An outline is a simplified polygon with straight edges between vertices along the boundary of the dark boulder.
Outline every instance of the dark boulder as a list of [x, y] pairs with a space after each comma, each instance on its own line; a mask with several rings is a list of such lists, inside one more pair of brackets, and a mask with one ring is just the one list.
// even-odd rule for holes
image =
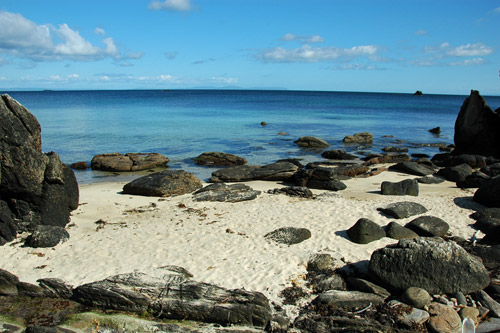
[[330, 144], [324, 140], [323, 139], [311, 136], [303, 136], [305, 137], [301, 137], [297, 140], [293, 142], [299, 146], [305, 148], [325, 148], [330, 146]]
[[406, 153], [408, 152], [408, 148], [404, 147], [398, 147], [389, 146], [382, 148], [382, 152], [383, 151], [387, 153]]
[[35, 229], [31, 235], [26, 238], [24, 245], [29, 247], [38, 248], [42, 248], [53, 247], [62, 242], [64, 242], [69, 239], [69, 233], [62, 227], [56, 226], [52, 226], [38, 225]]
[[357, 133], [353, 135], [349, 135], [344, 137], [343, 142], [346, 144], [369, 144], [373, 143], [373, 136], [371, 133], [365, 132], [360, 132], [362, 133]]
[[275, 242], [284, 244], [289, 245], [297, 244], [303, 242], [311, 237], [311, 233], [308, 229], [304, 228], [287, 227], [283, 227], [275, 230], [265, 235], [264, 238], [275, 241]]
[[500, 208], [485, 208], [470, 215], [470, 217], [476, 220], [487, 217], [490, 218], [495, 218], [500, 219]]
[[342, 183], [340, 179], [345, 179], [349, 177], [340, 175], [336, 172], [335, 168], [320, 167], [316, 167], [311, 169], [303, 169], [298, 171], [295, 175], [293, 179], [294, 183], [299, 186], [305, 186], [309, 188], [316, 189], [324, 190], [337, 191], [345, 189], [346, 185]]
[[428, 130], [430, 133], [438, 135], [441, 134], [441, 129], [440, 127], [436, 127]]
[[350, 290], [359, 291], [367, 293], [375, 294], [386, 298], [390, 296], [390, 293], [384, 288], [370, 281], [355, 277], [349, 277], [346, 279], [347, 287]]
[[446, 180], [442, 178], [435, 176], [427, 176], [419, 178], [416, 179], [418, 183], [425, 184], [439, 184], [444, 182]]
[[175, 196], [193, 192], [203, 187], [201, 181], [192, 174], [181, 170], [171, 171], [173, 170], [166, 170], [141, 177], [130, 182], [124, 185], [123, 190], [123, 194], [130, 194], [148, 196], [157, 196], [161, 197], [166, 196]]
[[474, 225], [475, 228], [481, 231], [486, 235], [482, 240], [490, 242], [499, 243], [500, 241], [500, 218], [484, 217], [479, 218]]
[[70, 285], [63, 280], [58, 278], [44, 278], [36, 280], [40, 287], [44, 289], [44, 294], [48, 297], [59, 298], [70, 299], [73, 294], [73, 286]]
[[457, 117], [455, 124], [455, 130], [454, 139], [457, 153], [479, 154], [477, 155], [500, 157], [500, 147], [497, 142], [500, 142], [500, 119], [499, 110], [493, 111], [486, 103], [485, 99], [476, 90], [472, 90], [470, 95], [464, 102]]
[[413, 220], [406, 225], [406, 227], [414, 231], [421, 236], [430, 237], [440, 237], [445, 236], [449, 229], [449, 224], [437, 217], [431, 216], [422, 216]]
[[272, 164], [261, 166], [243, 165], [230, 167], [214, 171], [209, 181], [215, 183], [224, 182], [237, 182], [255, 180], [283, 181], [288, 180], [297, 172], [298, 168], [295, 164], [288, 162], [277, 162]]
[[402, 226], [395, 222], [391, 222], [385, 227], [386, 236], [390, 238], [398, 240], [405, 239], [411, 239], [419, 237], [419, 235], [412, 230], [403, 226]]
[[182, 274], [174, 272], [160, 276], [152, 276], [136, 272], [113, 276], [103, 280], [82, 285], [73, 290], [73, 300], [86, 305], [103, 309], [131, 312], [138, 314], [149, 313], [160, 319], [174, 319], [198, 321], [216, 323], [224, 325], [248, 325], [263, 328], [270, 322], [272, 316], [269, 301], [263, 294], [242, 289], [228, 290], [215, 285], [189, 280]]
[[425, 289], [431, 294], [438, 293], [452, 294], [458, 291], [467, 294], [484, 289], [490, 282], [488, 272], [480, 260], [469, 254], [462, 247], [451, 241], [447, 242], [439, 238], [421, 237], [409, 240], [407, 239], [401, 240], [397, 244], [373, 251], [369, 265], [369, 274], [389, 289], [404, 290], [410, 287], [417, 287]]
[[500, 177], [496, 177], [487, 181], [481, 185], [475, 193], [473, 199], [477, 202], [487, 207], [495, 207], [500, 208]]
[[234, 202], [247, 201], [255, 199], [261, 192], [253, 190], [252, 188], [246, 185], [242, 184], [237, 184], [227, 185], [224, 183], [215, 183], [207, 186], [197, 191], [193, 195], [193, 201], [207, 201], [230, 202]]
[[284, 194], [292, 197], [309, 198], [314, 198], [314, 194], [312, 192], [308, 187], [302, 186], [291, 186], [289, 187], [279, 188], [271, 190], [269, 190], [270, 195], [271, 194]]
[[385, 232], [381, 226], [370, 220], [365, 218], [361, 218], [350, 228], [346, 231], [351, 241], [360, 244], [367, 244], [373, 241], [378, 240], [386, 236]]
[[456, 182], [461, 182], [465, 181], [466, 178], [473, 173], [473, 169], [467, 164], [462, 164], [451, 167], [446, 167], [442, 169], [437, 172], [437, 175], [442, 177], [449, 181]]
[[345, 152], [344, 150], [329, 150], [322, 153], [321, 156], [326, 159], [339, 160], [352, 160], [357, 158], [356, 156]]
[[410, 161], [413, 159], [407, 154], [396, 154], [390, 153], [392, 154], [387, 154], [375, 156], [371, 155], [366, 158], [365, 159], [365, 164], [368, 165], [378, 164], [389, 163], [397, 163], [406, 161]]
[[5, 244], [5, 243], [14, 240], [17, 235], [17, 230], [16, 225], [13, 219], [14, 217], [8, 205], [5, 201], [0, 200], [0, 246]]
[[[79, 193], [76, 178], [72, 170], [62, 163], [58, 155], [53, 152], [47, 154], [41, 153], [41, 128], [36, 118], [23, 106], [7, 95], [1, 95], [0, 103], [0, 196], [4, 202], [8, 203], [9, 208], [14, 215], [12, 221], [7, 217], [9, 213], [2, 203], [0, 227], [3, 236], [0, 235], [0, 242], [16, 235], [11, 230], [13, 225], [17, 231], [25, 231], [38, 225], [50, 225], [64, 227], [69, 221], [70, 212], [78, 207]], [[7, 230], [10, 230], [10, 236], [7, 236]]]
[[486, 174], [491, 177], [495, 177], [500, 176], [500, 163], [494, 163], [492, 164], [491, 164], [481, 168], [480, 171]]
[[462, 181], [456, 183], [457, 188], [478, 188], [483, 184], [489, 180], [491, 179], [491, 177], [479, 171], [474, 171], [473, 173], [469, 175]]
[[100, 154], [93, 157], [91, 163], [91, 168], [94, 170], [116, 172], [131, 172], [152, 169], [158, 167], [165, 167], [169, 160], [168, 158], [158, 153], [129, 153], [125, 154], [115, 153], [107, 153], [105, 154]]
[[381, 191], [382, 195], [403, 195], [418, 196], [419, 192], [418, 182], [413, 179], [407, 179], [400, 182], [392, 182], [386, 181], [382, 182], [381, 187]]
[[378, 210], [386, 214], [395, 218], [400, 219], [406, 218], [414, 215], [418, 215], [427, 212], [427, 209], [419, 203], [404, 201], [406, 202], [399, 202], [390, 204], [384, 208], [378, 208]]
[[418, 90], [412, 95], [417, 96], [422, 96], [423, 95], [422, 91]]
[[245, 159], [236, 155], [227, 153], [219, 152], [205, 152], [194, 159], [195, 164], [199, 165], [210, 166], [228, 166], [243, 165], [247, 163]]
[[422, 176], [427, 176], [432, 174], [436, 171], [431, 167], [427, 166], [427, 165], [415, 162], [407, 161], [403, 162], [401, 162], [388, 168], [390, 169], [388, 170], [394, 170], [402, 172], [413, 175]]

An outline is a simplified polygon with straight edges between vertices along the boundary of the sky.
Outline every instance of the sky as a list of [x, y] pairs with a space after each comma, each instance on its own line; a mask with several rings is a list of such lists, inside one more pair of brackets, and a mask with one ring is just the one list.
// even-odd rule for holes
[[467, 95], [473, 88], [485, 95], [500, 95], [500, 0], [421, 0], [417, 1], [335, 0], [46, 0], [0, 0], [0, 90], [160, 89], [215, 89], [220, 88], [387, 92], [412, 93], [419, 89], [425, 93]]

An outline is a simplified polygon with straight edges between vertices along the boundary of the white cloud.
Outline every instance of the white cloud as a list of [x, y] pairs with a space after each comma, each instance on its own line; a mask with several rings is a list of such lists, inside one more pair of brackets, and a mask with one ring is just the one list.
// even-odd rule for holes
[[0, 76], [0, 81], [5, 81], [8, 79], [4, 76], [2, 76], [1, 78]]
[[211, 77], [210, 80], [211, 81], [214, 83], [216, 83], [220, 84], [220, 83], [228, 85], [234, 85], [238, 83], [238, 78], [226, 77]]
[[301, 46], [300, 48], [288, 49], [282, 47], [278, 47], [266, 50], [257, 55], [257, 59], [258, 59], [264, 62], [276, 63], [281, 62], [313, 62], [332, 61], [343, 58], [354, 58], [362, 56], [374, 56], [378, 51], [378, 47], [373, 45], [357, 46], [350, 48], [326, 47], [312, 47], [306, 44]]
[[193, 8], [192, 7], [190, 3], [190, 0], [168, 0], [160, 1], [157, 0], [153, 1], [149, 4], [148, 9], [153, 10], [161, 10], [182, 11], [189, 11]]
[[500, 14], [500, 7], [498, 7], [492, 10], [491, 11], [492, 14], [496, 15]]
[[[94, 61], [110, 57], [117, 61], [122, 61], [128, 59], [137, 59], [137, 57], [129, 57], [121, 52], [116, 45], [113, 39], [109, 37], [102, 40], [104, 47], [94, 45], [80, 35], [78, 31], [71, 28], [65, 23], [61, 24], [57, 27], [50, 25], [39, 25], [19, 14], [4, 11], [0, 13], [0, 53], [8, 54], [37, 61], [54, 61], [63, 60], [86, 61]], [[96, 28], [94, 33], [101, 34], [105, 34], [104, 29]]]
[[372, 65], [360, 64], [344, 64], [342, 65], [333, 67], [334, 70], [373, 70], [377, 69], [376, 67]]
[[429, 33], [425, 30], [417, 30], [414, 34], [418, 36], [427, 36], [428, 34]]
[[473, 44], [469, 43], [468, 44], [453, 48], [448, 49], [446, 53], [451, 56], [463, 57], [478, 56], [483, 56], [491, 54], [493, 52], [493, 48], [487, 46], [482, 43], [477, 43]]
[[474, 58], [472, 59], [468, 59], [461, 61], [453, 62], [449, 63], [449, 66], [464, 66], [479, 65], [484, 64], [487, 62], [482, 58]]
[[290, 33], [286, 34], [280, 38], [280, 40], [285, 41], [297, 41], [301, 43], [320, 43], [324, 42], [324, 38], [318, 35], [310, 36], [297, 35]]
[[104, 36], [106, 33], [104, 29], [100, 28], [95, 28], [95, 31], [94, 29], [95, 34]]

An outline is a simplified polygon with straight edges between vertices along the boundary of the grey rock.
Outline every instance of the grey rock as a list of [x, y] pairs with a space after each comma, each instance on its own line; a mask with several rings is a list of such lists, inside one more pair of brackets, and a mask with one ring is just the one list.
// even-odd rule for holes
[[310, 189], [304, 186], [292, 186], [288, 187], [274, 189], [269, 191], [269, 193], [274, 194], [284, 194], [293, 197], [308, 198], [312, 198], [315, 196], [314, 195]]
[[359, 244], [367, 244], [385, 237], [385, 232], [381, 226], [370, 220], [365, 218], [360, 218], [352, 227], [347, 230], [347, 234], [352, 241]]
[[488, 320], [480, 322], [475, 331], [477, 333], [487, 333], [496, 332], [500, 331], [500, 319], [496, 318], [489, 318]]
[[418, 196], [419, 192], [418, 182], [413, 179], [407, 179], [400, 182], [392, 182], [386, 181], [382, 182], [381, 187], [381, 191], [382, 195], [403, 195]]
[[4, 243], [14, 240], [17, 235], [17, 230], [16, 225], [14, 221], [14, 217], [8, 205], [5, 201], [0, 200], [0, 245], [3, 245], [2, 242]]
[[237, 184], [227, 185], [224, 183], [215, 183], [207, 186], [197, 191], [193, 195], [193, 201], [207, 201], [230, 202], [234, 202], [247, 201], [255, 199], [262, 192], [253, 190], [252, 188], [246, 185], [242, 184]]
[[484, 99], [478, 91], [472, 90], [470, 95], [464, 102], [457, 117], [455, 124], [455, 130], [454, 139], [457, 153], [463, 153], [476, 154], [486, 156], [491, 156], [500, 157], [500, 148], [497, 143], [500, 142], [500, 117], [498, 110], [494, 112], [486, 103]]
[[475, 193], [473, 199], [477, 202], [487, 207], [495, 207], [500, 208], [500, 177], [496, 177], [487, 181], [481, 185]]
[[332, 272], [343, 265], [333, 258], [330, 254], [325, 254], [319, 253], [314, 255], [308, 260], [307, 265], [307, 271], [311, 273], [312, 272], [319, 273], [328, 272]]
[[228, 290], [215, 285], [188, 280], [180, 274], [174, 272], [160, 276], [152, 276], [137, 272], [136, 273], [122, 274], [111, 277], [104, 280], [83, 285], [74, 289], [73, 300], [85, 305], [106, 309], [130, 312], [140, 314], [146, 311], [154, 313], [155, 317], [162, 319], [173, 319], [190, 320], [217, 323], [224, 325], [248, 325], [263, 328], [268, 324], [272, 316], [268, 299], [261, 293], [248, 291], [241, 289]]
[[381, 304], [384, 300], [385, 297], [380, 296], [375, 294], [356, 291], [329, 290], [319, 295], [313, 300], [312, 304], [322, 304], [327, 305], [331, 307], [348, 308], [354, 308], [365, 307], [370, 304], [375, 305]]
[[402, 296], [402, 300], [407, 304], [417, 308], [422, 309], [427, 306], [431, 303], [432, 299], [431, 295], [424, 289], [416, 287], [409, 287], [403, 292]]
[[316, 137], [310, 136], [303, 136], [305, 137], [300, 137], [298, 140], [294, 141], [298, 146], [306, 148], [325, 148], [330, 146], [331, 145], [324, 140]]
[[161, 154], [157, 153], [129, 153], [125, 154], [115, 153], [107, 153], [103, 154], [100, 154], [93, 157], [91, 163], [91, 168], [94, 170], [117, 172], [126, 172], [146, 170], [158, 167], [165, 167], [169, 160], [168, 158]]
[[359, 278], [354, 277], [350, 277], [346, 279], [347, 287], [351, 290], [359, 291], [378, 295], [385, 298], [389, 297], [391, 294], [384, 288], [372, 282]]
[[384, 208], [378, 208], [378, 210], [384, 213], [397, 219], [401, 219], [416, 215], [422, 214], [428, 211], [425, 207], [418, 203], [405, 201], [406, 202], [399, 202], [390, 204]]
[[437, 217], [431, 216], [422, 216], [413, 220], [406, 225], [406, 227], [414, 231], [421, 236], [430, 237], [440, 237], [445, 236], [449, 229], [449, 224]]
[[247, 163], [245, 159], [236, 155], [227, 153], [219, 152], [205, 152], [200, 155], [194, 159], [195, 164], [199, 165], [212, 166], [228, 166], [243, 165]]
[[389, 289], [404, 290], [410, 287], [417, 287], [422, 288], [433, 294], [445, 293], [452, 294], [458, 291], [468, 294], [485, 288], [490, 282], [489, 274], [480, 260], [469, 254], [462, 247], [451, 241], [447, 242], [439, 238], [420, 237], [415, 239], [402, 239], [395, 245], [376, 250], [372, 254], [369, 265], [369, 274], [385, 287]]
[[395, 222], [390, 222], [386, 227], [386, 236], [397, 240], [406, 239], [411, 239], [419, 237], [419, 235], [412, 230], [403, 226], [402, 226]]
[[451, 167], [447, 167], [438, 171], [437, 175], [442, 177], [449, 181], [456, 182], [461, 182], [465, 181], [465, 179], [473, 173], [473, 169], [467, 164], [462, 164], [455, 166]]
[[272, 240], [278, 243], [289, 245], [297, 244], [303, 242], [311, 237], [311, 233], [308, 229], [304, 228], [287, 227], [283, 227], [275, 230], [263, 236], [267, 239]]
[[445, 305], [438, 303], [431, 303], [428, 310], [430, 317], [427, 323], [429, 329], [433, 332], [453, 333], [461, 331], [462, 323], [460, 317], [454, 309], [450, 306]]
[[297, 172], [298, 168], [295, 164], [288, 162], [278, 162], [263, 166], [259, 166], [243, 165], [230, 167], [218, 170], [212, 173], [212, 177], [210, 178], [210, 182], [218, 183], [219, 182], [237, 182], [255, 180], [283, 181], [288, 180]]
[[402, 172], [413, 175], [422, 176], [427, 176], [432, 174], [436, 171], [431, 167], [420, 163], [408, 161], [403, 161], [405, 162], [400, 162], [390, 167], [389, 170], [394, 170]]
[[1, 269], [0, 270], [0, 295], [5, 296], [15, 296], [18, 294], [17, 285], [19, 282], [19, 278], [13, 274], [5, 270]]
[[347, 144], [353, 144], [351, 143], [362, 144], [371, 144], [373, 141], [373, 136], [371, 133], [365, 132], [360, 132], [362, 133], [357, 133], [353, 135], [349, 135], [344, 137], [343, 142]]
[[37, 285], [32, 284], [25, 282], [20, 282], [17, 284], [18, 294], [19, 296], [38, 297], [42, 297], [46, 296], [45, 294], [45, 290], [41, 287]]
[[28, 247], [38, 248], [42, 248], [53, 247], [60, 243], [64, 242], [70, 238], [69, 234], [64, 228], [57, 226], [52, 226], [38, 225], [35, 229], [31, 235], [26, 238], [24, 245]]
[[157, 196], [161, 197], [168, 196], [174, 196], [181, 195], [195, 191], [203, 187], [201, 181], [192, 174], [181, 170], [173, 171], [167, 170], [140, 177], [124, 185], [123, 190], [123, 194], [130, 194], [148, 196]]
[[445, 180], [444, 178], [433, 176], [424, 176], [426, 177], [416, 178], [417, 182], [424, 184], [439, 184], [444, 182]]

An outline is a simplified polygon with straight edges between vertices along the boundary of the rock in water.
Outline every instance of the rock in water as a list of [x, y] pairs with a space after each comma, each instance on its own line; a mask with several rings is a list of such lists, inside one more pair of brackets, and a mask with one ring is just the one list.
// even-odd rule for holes
[[[4, 202], [11, 202], [7, 208], [2, 205], [2, 217], [0, 221], [0, 243], [16, 236], [16, 231], [26, 231], [28, 226], [32, 228], [38, 225], [49, 225], [63, 227], [69, 222], [70, 212], [78, 207], [79, 193], [76, 178], [72, 170], [62, 163], [58, 155], [53, 152], [47, 154], [41, 153], [41, 128], [36, 118], [23, 106], [7, 95], [1, 95], [0, 101], [0, 196]], [[16, 217], [14, 219], [4, 218], [6, 216]], [[13, 225], [16, 230], [11, 230]], [[9, 216], [7, 209], [11, 211]]]
[[119, 153], [107, 153], [105, 154], [101, 154], [94, 156], [91, 162], [91, 168], [94, 170], [117, 172], [123, 172], [138, 171], [152, 169], [156, 167], [164, 166], [168, 163], [169, 159], [161, 154], [157, 153], [128, 153], [124, 155]]
[[199, 165], [212, 166], [228, 166], [243, 165], [247, 163], [245, 159], [236, 155], [227, 153], [219, 152], [206, 152], [195, 158], [195, 164]]
[[298, 146], [306, 148], [325, 148], [330, 146], [331, 145], [324, 140], [320, 138], [310, 136], [306, 136], [304, 137], [300, 137], [298, 140], [294, 141]]
[[460, 291], [466, 295], [483, 289], [491, 283], [488, 272], [480, 260], [469, 254], [456, 243], [451, 241], [447, 242], [439, 238], [433, 238], [419, 237], [421, 238], [400, 240], [396, 245], [390, 246], [374, 251], [371, 257], [369, 265], [369, 273], [389, 289], [404, 290], [410, 287], [418, 287], [424, 289], [433, 295], [441, 293], [450, 294]]
[[464, 102], [457, 117], [455, 124], [455, 130], [454, 139], [456, 148], [455, 149], [457, 154], [463, 153], [476, 154], [480, 155], [500, 157], [500, 147], [497, 142], [500, 142], [500, 109], [494, 111], [487, 105], [485, 100], [476, 90], [472, 90], [470, 95]]
[[365, 132], [361, 132], [363, 133], [357, 133], [353, 135], [349, 135], [344, 137], [343, 142], [347, 144], [357, 143], [358, 144], [369, 144], [373, 143], [373, 136], [371, 133]]
[[193, 192], [203, 187], [201, 181], [192, 174], [181, 170], [171, 171], [173, 170], [168, 170], [155, 173], [135, 179], [135, 180], [126, 184], [123, 188], [123, 194], [130, 194], [148, 196], [157, 196], [161, 197], [166, 196], [175, 196]]

